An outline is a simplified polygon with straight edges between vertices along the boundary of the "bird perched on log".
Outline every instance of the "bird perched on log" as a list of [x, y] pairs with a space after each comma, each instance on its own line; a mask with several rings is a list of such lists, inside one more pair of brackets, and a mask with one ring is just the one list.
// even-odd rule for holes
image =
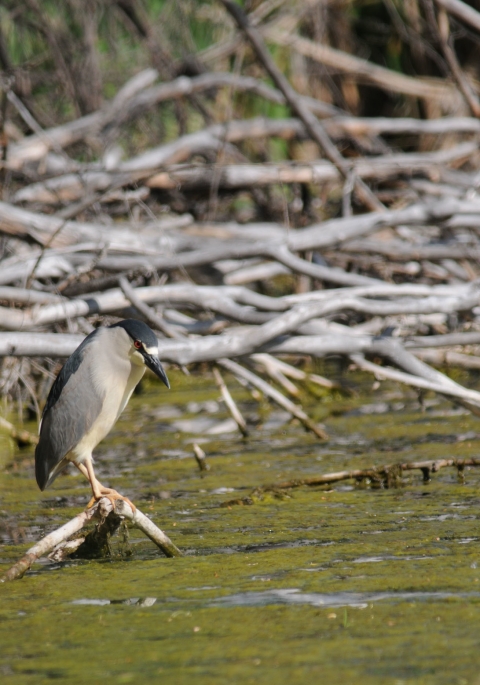
[[152, 330], [142, 321], [127, 319], [108, 327], [100, 327], [88, 335], [63, 366], [49, 393], [40, 424], [39, 441], [35, 453], [35, 474], [39, 488], [43, 491], [71, 461], [89, 481], [94, 495], [88, 506], [105, 495], [113, 501], [118, 498], [127, 499], [114, 490], [101, 485], [94, 474], [92, 452], [99, 443], [108, 434], [127, 404], [133, 391], [148, 367], [170, 388], [169, 381], [158, 357], [158, 341]]

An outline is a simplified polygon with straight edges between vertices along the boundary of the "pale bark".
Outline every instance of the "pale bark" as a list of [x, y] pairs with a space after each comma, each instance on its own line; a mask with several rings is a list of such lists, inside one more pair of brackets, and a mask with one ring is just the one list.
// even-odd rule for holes
[[26, 554], [8, 570], [4, 574], [0, 579], [0, 583], [21, 578], [38, 559], [49, 554], [53, 549], [81, 530], [88, 521], [98, 519], [102, 520], [113, 510], [120, 516], [127, 518], [138, 528], [148, 536], [162, 551], [168, 557], [180, 556], [181, 552], [163, 532], [147, 517], [138, 509], [133, 510], [124, 500], [117, 500], [114, 507], [109, 499], [103, 497], [94, 506], [80, 513], [67, 523], [50, 533], [28, 550]]

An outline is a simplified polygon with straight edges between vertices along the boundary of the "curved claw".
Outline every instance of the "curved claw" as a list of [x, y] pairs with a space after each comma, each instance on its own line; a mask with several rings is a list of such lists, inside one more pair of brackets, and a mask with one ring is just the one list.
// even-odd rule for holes
[[131, 508], [134, 513], [136, 512], [136, 506], [132, 503], [130, 499], [122, 495], [113, 489], [101, 486], [100, 491], [100, 496], [98, 497], [93, 496], [87, 505], [87, 509], [92, 507], [101, 497], [105, 497], [111, 501], [113, 507], [115, 507], [115, 501], [120, 499], [126, 502]]

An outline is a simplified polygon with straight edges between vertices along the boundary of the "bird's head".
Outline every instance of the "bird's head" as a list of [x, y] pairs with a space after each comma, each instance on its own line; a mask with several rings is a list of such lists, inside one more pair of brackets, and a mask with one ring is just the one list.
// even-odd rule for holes
[[166, 386], [170, 388], [168, 377], [160, 362], [158, 355], [158, 341], [155, 335], [148, 325], [143, 322], [132, 319], [126, 319], [110, 327], [119, 327], [123, 328], [129, 337], [131, 342], [129, 350], [129, 355], [132, 363], [145, 366], [152, 370], [155, 375], [159, 377]]

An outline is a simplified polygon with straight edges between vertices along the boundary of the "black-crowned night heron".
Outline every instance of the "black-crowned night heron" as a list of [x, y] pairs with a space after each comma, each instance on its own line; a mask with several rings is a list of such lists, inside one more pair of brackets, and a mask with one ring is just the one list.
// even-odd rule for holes
[[112, 499], [124, 498], [114, 490], [102, 486], [96, 478], [92, 462], [92, 452], [98, 444], [109, 432], [127, 404], [134, 389], [148, 367], [169, 387], [169, 381], [158, 357], [158, 341], [152, 330], [144, 322], [128, 319], [108, 327], [100, 327], [88, 335], [63, 366], [49, 393], [39, 429], [40, 437], [35, 453], [35, 474], [40, 490], [44, 490], [71, 461], [90, 482], [93, 494], [93, 502], [104, 495]]

